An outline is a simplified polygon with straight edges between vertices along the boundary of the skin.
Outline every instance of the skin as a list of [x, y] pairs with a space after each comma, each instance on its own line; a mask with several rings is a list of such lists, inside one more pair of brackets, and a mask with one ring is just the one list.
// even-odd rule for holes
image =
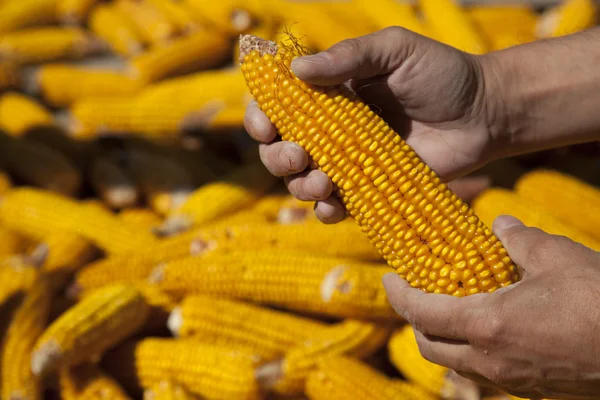
[[[445, 181], [450, 181], [499, 158], [600, 139], [600, 28], [569, 36], [537, 42], [482, 56], [470, 55], [397, 27], [391, 27], [373, 34], [340, 42], [326, 51], [294, 60], [292, 70], [299, 78], [316, 85], [346, 84], [380, 111], [383, 117]], [[521, 267], [523, 279], [510, 287], [491, 293], [458, 298], [446, 295], [427, 294], [411, 287], [394, 273], [384, 276], [384, 283], [389, 299], [395, 310], [412, 324], [423, 356], [481, 384], [498, 388], [520, 397], [537, 398], [592, 398], [600, 396], [600, 305], [597, 294], [600, 288], [600, 254], [568, 239], [525, 226], [513, 217], [501, 216], [496, 219], [493, 229], [514, 261]], [[301, 200], [316, 201], [315, 213], [323, 223], [336, 223], [345, 217], [344, 207], [332, 195], [333, 185], [323, 172], [313, 169], [307, 154], [298, 145], [277, 140], [276, 129], [253, 102], [246, 111], [245, 126], [250, 135], [260, 143], [260, 157], [271, 173], [284, 178], [290, 192]], [[455, 180], [454, 186], [469, 188], [471, 196], [477, 183]]]

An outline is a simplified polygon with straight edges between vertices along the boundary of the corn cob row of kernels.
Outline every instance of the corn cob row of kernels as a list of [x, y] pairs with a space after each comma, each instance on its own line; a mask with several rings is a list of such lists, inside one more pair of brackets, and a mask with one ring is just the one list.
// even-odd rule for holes
[[91, 363], [87, 363], [73, 367], [66, 367], [61, 369], [59, 373], [59, 383], [61, 400], [78, 400], [82, 399], [89, 400], [130, 400], [130, 398], [117, 382], [103, 371], [97, 366]]
[[39, 377], [33, 375], [30, 365], [34, 345], [47, 326], [51, 303], [53, 296], [53, 290], [50, 280], [45, 275], [39, 275], [28, 289], [23, 301], [19, 306], [11, 320], [8, 330], [3, 340], [1, 366], [1, 372], [0, 386], [3, 399], [19, 399], [42, 400], [42, 384]]
[[91, 360], [137, 331], [145, 321], [148, 314], [149, 308], [142, 295], [138, 290], [126, 285], [116, 285], [103, 288], [86, 297], [62, 315], [48, 327], [37, 341], [31, 359], [31, 369], [36, 376], [44, 376], [52, 371]]
[[133, 22], [112, 4], [101, 4], [94, 8], [90, 16], [89, 25], [92, 32], [99, 37], [105, 40], [110, 46], [113, 51], [124, 56], [130, 56], [138, 54], [143, 51], [144, 45], [144, 40], [138, 32]]

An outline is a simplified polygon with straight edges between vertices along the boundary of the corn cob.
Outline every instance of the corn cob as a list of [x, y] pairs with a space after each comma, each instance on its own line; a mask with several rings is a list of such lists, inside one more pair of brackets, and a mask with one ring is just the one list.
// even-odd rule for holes
[[90, 28], [94, 34], [103, 39], [109, 44], [114, 52], [124, 56], [129, 56], [137, 54], [143, 50], [144, 42], [138, 33], [132, 21], [111, 5], [100, 4], [94, 8], [91, 14], [89, 22]]
[[581, 231], [570, 224], [564, 223], [546, 210], [538, 203], [528, 198], [522, 196], [510, 190], [496, 188], [484, 191], [473, 203], [473, 208], [484, 223], [491, 225], [496, 217], [500, 215], [511, 215], [521, 220], [525, 225], [539, 228], [550, 234], [560, 235], [568, 237], [574, 241], [578, 242], [597, 251], [600, 251], [600, 240]]
[[164, 234], [172, 234], [188, 229], [193, 225], [199, 226], [214, 221], [220, 217], [249, 206], [274, 185], [276, 181], [260, 163], [242, 167], [234, 171], [222, 180], [208, 184], [194, 191], [181, 206], [171, 212], [160, 231]]
[[[131, 96], [141, 90], [142, 86], [141, 82], [117, 71], [88, 69], [61, 64], [42, 65], [37, 74], [37, 83], [45, 100], [54, 106], [67, 106], [83, 98], [97, 98], [123, 96], [124, 97]], [[76, 86], [71, 82], [77, 82]]]
[[299, 345], [310, 339], [324, 334], [327, 328], [326, 324], [310, 319], [242, 302], [199, 295], [186, 297], [180, 305], [174, 309], [169, 318], [168, 325], [174, 336], [193, 339], [206, 343], [212, 343], [223, 346], [242, 347], [248, 349], [259, 355], [264, 362], [281, 358], [291, 348]]
[[[284, 46], [278, 49], [276, 44], [246, 35], [242, 40], [242, 70], [250, 88], [259, 105], [277, 127], [283, 139], [295, 141], [305, 148], [319, 167], [332, 179], [346, 208], [390, 265], [414, 287], [430, 292], [461, 296], [482, 292], [489, 292], [510, 284], [519, 278], [517, 270], [500, 242], [467, 205], [463, 203], [390, 127], [344, 86], [321, 88], [309, 86], [295, 77], [289, 69], [291, 59], [300, 54], [298, 49]], [[469, 271], [475, 276], [467, 281], [462, 278]], [[342, 148], [348, 153], [339, 153]]]
[[384, 345], [389, 335], [389, 329], [385, 327], [379, 327], [375, 324], [352, 320], [348, 320], [332, 328], [324, 336], [313, 339], [306, 344], [302, 344], [292, 349], [283, 360], [265, 364], [258, 368], [256, 375], [258, 380], [262, 387], [285, 395], [299, 394], [303, 391], [306, 379], [309, 373], [316, 368], [317, 363], [321, 360], [333, 356], [346, 354], [367, 357]]
[[7, 34], [0, 38], [0, 57], [15, 61], [21, 64], [37, 64], [50, 61], [66, 59], [80, 59], [93, 54], [101, 52], [104, 48], [104, 44], [96, 38], [77, 28], [35, 28]]
[[122, 13], [132, 21], [139, 35], [148, 43], [154, 45], [159, 45], [167, 43], [178, 34], [176, 26], [157, 9], [146, 0], [117, 0], [113, 3]]
[[130, 208], [122, 211], [119, 214], [120, 219], [125, 222], [129, 223], [141, 228], [150, 230], [154, 227], [160, 224], [161, 220], [160, 216], [151, 210], [146, 208]]
[[125, 169], [119, 165], [110, 158], [105, 156], [99, 156], [94, 159], [91, 166], [89, 174], [90, 182], [94, 190], [104, 202], [108, 206], [115, 209], [120, 209], [133, 206], [139, 201], [139, 193], [137, 187]]
[[177, 384], [174, 384], [169, 381], [163, 381], [144, 391], [144, 396], [143, 400], [193, 400], [197, 398], [191, 394], [183, 387]]
[[466, 52], [474, 54], [483, 54], [489, 51], [489, 46], [485, 41], [484, 37], [477, 29], [469, 18], [465, 11], [453, 0], [422, 0], [419, 2], [421, 11], [437, 38], [444, 43]]
[[389, 358], [392, 363], [407, 379], [433, 395], [449, 400], [460, 398], [479, 398], [479, 391], [477, 385], [471, 381], [464, 382], [456, 380], [453, 373], [446, 368], [430, 362], [424, 358], [420, 353], [413, 329], [410, 325], [405, 325], [393, 334], [388, 343], [388, 350]]
[[110, 377], [96, 365], [88, 363], [73, 367], [66, 367], [60, 370], [59, 376], [60, 394], [62, 400], [129, 400], [130, 398], [114, 379]]
[[44, 276], [40, 276], [33, 284], [13, 317], [4, 340], [2, 355], [1, 384], [3, 399], [26, 399], [31, 400], [42, 399], [42, 393], [41, 382], [32, 373], [30, 369], [30, 360], [35, 343], [46, 327], [48, 320], [52, 298], [52, 288], [48, 279]]
[[244, 117], [245, 117], [246, 105], [236, 105], [232, 107], [221, 106], [214, 107], [214, 109], [210, 109], [210, 108], [203, 110], [204, 115], [198, 115], [197, 120], [194, 124], [207, 131], [224, 130], [234, 129], [243, 126]]
[[67, 196], [73, 195], [79, 191], [82, 181], [80, 171], [67, 158], [60, 153], [38, 142], [20, 138], [16, 139], [7, 137], [0, 139], [2, 146], [0, 154], [8, 171], [16, 178], [29, 185], [37, 186], [46, 190]]
[[85, 22], [89, 14], [99, 1], [100, 0], [59, 0], [57, 6], [57, 10], [59, 17], [62, 22], [70, 25], [81, 24]]
[[[262, 20], [250, 28], [247, 33], [270, 40], [275, 40], [277, 33], [277, 31], [284, 28], [279, 21], [274, 18], [268, 18]], [[233, 60], [239, 60], [239, 37], [235, 41], [233, 48]]]
[[253, 26], [253, 16], [247, 6], [254, 3], [237, 0], [226, 0], [218, 2], [209, 2], [201, 0], [184, 0], [184, 3], [188, 4], [190, 9], [207, 20], [211, 24], [219, 30], [229, 34], [237, 34], [248, 31]]
[[197, 30], [201, 28], [202, 24], [199, 18], [194, 18], [194, 16], [189, 10], [182, 6], [182, 2], [175, 0], [145, 0], [162, 13], [179, 32], [184, 33], [189, 33]]
[[437, 399], [426, 391], [407, 382], [391, 379], [361, 361], [344, 356], [336, 356], [323, 359], [318, 364], [318, 369], [311, 372], [307, 379], [305, 392], [310, 400], [394, 400], [432, 400]]
[[106, 132], [142, 132], [146, 135], [163, 137], [177, 135], [184, 129], [193, 129], [185, 119], [198, 113], [203, 116], [202, 109], [212, 104], [233, 106], [247, 103], [247, 93], [243, 78], [238, 71], [208, 71], [175, 79], [149, 86], [134, 98], [93, 99], [77, 102], [70, 108], [74, 119], [71, 131], [75, 136], [90, 136]]
[[44, 239], [43, 242], [48, 248], [48, 256], [43, 266], [43, 270], [48, 272], [63, 271], [74, 272], [92, 260], [97, 254], [97, 249], [92, 244], [75, 233], [66, 232], [56, 232]]
[[377, 25], [372, 18], [365, 18], [366, 14], [362, 10], [356, 0], [353, 0], [349, 2], [345, 1], [337, 2], [317, 2], [312, 5], [324, 9], [326, 13], [332, 16], [337, 20], [341, 22], [351, 29], [354, 36], [355, 37], [366, 35], [377, 31], [378, 29]]
[[535, 40], [535, 28], [537, 20], [537, 15], [534, 10], [527, 6], [481, 6], [479, 7], [473, 7], [467, 10], [468, 15], [473, 23], [484, 37], [490, 46], [490, 50], [499, 50], [516, 45], [530, 42]]
[[27, 27], [50, 24], [57, 20], [56, 4], [58, 0], [20, 0], [18, 1], [8, 1], [0, 6], [0, 15], [2, 15], [0, 22], [0, 34], [3, 34]]
[[557, 37], [572, 34], [592, 27], [596, 25], [598, 21], [598, 5], [592, 0], [564, 0], [561, 4], [547, 9], [538, 20], [536, 28], [536, 34], [538, 38], [542, 38]]
[[151, 153], [135, 149], [130, 149], [127, 153], [126, 158], [127, 170], [131, 175], [145, 197], [148, 205], [152, 210], [161, 215], [167, 214], [171, 211], [180, 207], [194, 191], [195, 187], [192, 176], [188, 173], [186, 169], [174, 159]]
[[21, 82], [20, 72], [17, 67], [15, 63], [3, 59], [0, 63], [0, 92], [4, 91], [4, 90], [17, 88]]
[[24, 292], [28, 291], [38, 277], [38, 272], [41, 265], [45, 262], [46, 254], [41, 252], [26, 255], [22, 254], [6, 256], [0, 258], [0, 278], [3, 283], [0, 287], [0, 305], [4, 304], [12, 297], [20, 292]]
[[131, 74], [144, 82], [154, 82], [172, 76], [215, 67], [223, 63], [231, 53], [228, 38], [216, 31], [204, 30], [176, 40], [168, 45], [152, 49], [145, 53], [134, 58], [131, 62]]
[[400, 26], [414, 32], [428, 37], [433, 38], [433, 34], [423, 20], [419, 18], [411, 3], [392, 0], [376, 0], [372, 1], [366, 0], [354, 0], [360, 10], [361, 14], [374, 21], [379, 30], [391, 26]]
[[[6, 226], [33, 237], [43, 239], [58, 230], [68, 232], [77, 233], [110, 253], [120, 253], [135, 250], [153, 248], [159, 242], [151, 233], [121, 224], [118, 218], [105, 210], [88, 207], [68, 198], [50, 192], [28, 188], [20, 188], [12, 191], [4, 197], [0, 207], [0, 220], [4, 222]], [[87, 222], [82, 225], [81, 221]]]
[[260, 303], [273, 305], [287, 309], [338, 317], [371, 318], [381, 318], [394, 319], [398, 318], [389, 304], [381, 280], [382, 276], [391, 270], [372, 263], [362, 263], [347, 259], [314, 257], [296, 253], [283, 253], [234, 252], [226, 254], [208, 255], [204, 257], [190, 257], [165, 263], [156, 268], [149, 280], [167, 292], [176, 295], [183, 295], [195, 293], [247, 300]]
[[113, 285], [101, 289], [85, 298], [51, 324], [37, 341], [31, 359], [31, 369], [36, 376], [42, 376], [51, 371], [58, 370], [66, 366], [78, 364], [97, 356], [137, 331], [145, 321], [149, 311], [148, 307], [139, 291], [128, 285]]
[[19, 254], [25, 252], [31, 244], [31, 240], [15, 231], [6, 228], [0, 225], [0, 257], [1, 257]]
[[54, 120], [52, 114], [39, 103], [32, 98], [20, 94], [15, 92], [10, 92], [0, 96], [0, 128], [11, 135], [16, 136], [21, 136], [28, 130], [36, 127], [45, 126], [54, 126]]
[[110, 372], [132, 392], [139, 392], [141, 387], [151, 387], [162, 382], [167, 376], [187, 388], [190, 392], [209, 399], [218, 400], [257, 400], [261, 398], [257, 384], [254, 378], [254, 356], [250, 353], [204, 344], [189, 340], [157, 339], [152, 338], [125, 344], [107, 354], [102, 362], [106, 370]]
[[557, 171], [545, 170], [536, 170], [526, 174], [519, 179], [515, 186], [515, 190], [518, 195], [538, 204], [541, 208], [570, 226], [579, 230], [600, 241], [600, 216], [598, 212], [600, 208], [600, 189], [576, 178]]

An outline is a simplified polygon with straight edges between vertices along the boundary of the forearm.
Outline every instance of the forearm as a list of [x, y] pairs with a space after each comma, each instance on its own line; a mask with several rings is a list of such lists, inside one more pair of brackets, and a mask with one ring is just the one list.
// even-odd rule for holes
[[488, 96], [491, 100], [490, 111], [498, 123], [494, 132], [493, 158], [519, 154], [590, 141], [600, 140], [600, 27], [592, 30], [566, 37], [536, 42], [483, 56], [482, 62]]

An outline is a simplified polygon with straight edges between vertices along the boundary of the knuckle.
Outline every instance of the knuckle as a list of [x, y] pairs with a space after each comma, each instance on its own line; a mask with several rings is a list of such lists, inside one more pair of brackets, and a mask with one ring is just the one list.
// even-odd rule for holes
[[474, 340], [485, 349], [493, 348], [501, 346], [503, 344], [506, 331], [506, 324], [501, 315], [497, 311], [480, 323], [478, 325], [473, 335]]
[[391, 26], [384, 28], [379, 32], [384, 35], [390, 36], [395, 38], [399, 38], [409, 34], [409, 30], [401, 26]]
[[527, 258], [528, 262], [533, 263], [542, 261], [547, 260], [552, 253], [557, 243], [557, 239], [554, 237], [549, 235], [545, 235], [545, 237], [538, 240], [530, 249]]
[[330, 59], [332, 63], [336, 62], [337, 57], [344, 58], [348, 57], [349, 53], [351, 55], [358, 54], [362, 48], [360, 40], [356, 38], [351, 38], [340, 41], [336, 44], [326, 53]]
[[502, 361], [500, 361], [495, 363], [490, 366], [487, 378], [496, 384], [500, 386], [505, 386], [511, 383], [512, 370], [512, 366]]

